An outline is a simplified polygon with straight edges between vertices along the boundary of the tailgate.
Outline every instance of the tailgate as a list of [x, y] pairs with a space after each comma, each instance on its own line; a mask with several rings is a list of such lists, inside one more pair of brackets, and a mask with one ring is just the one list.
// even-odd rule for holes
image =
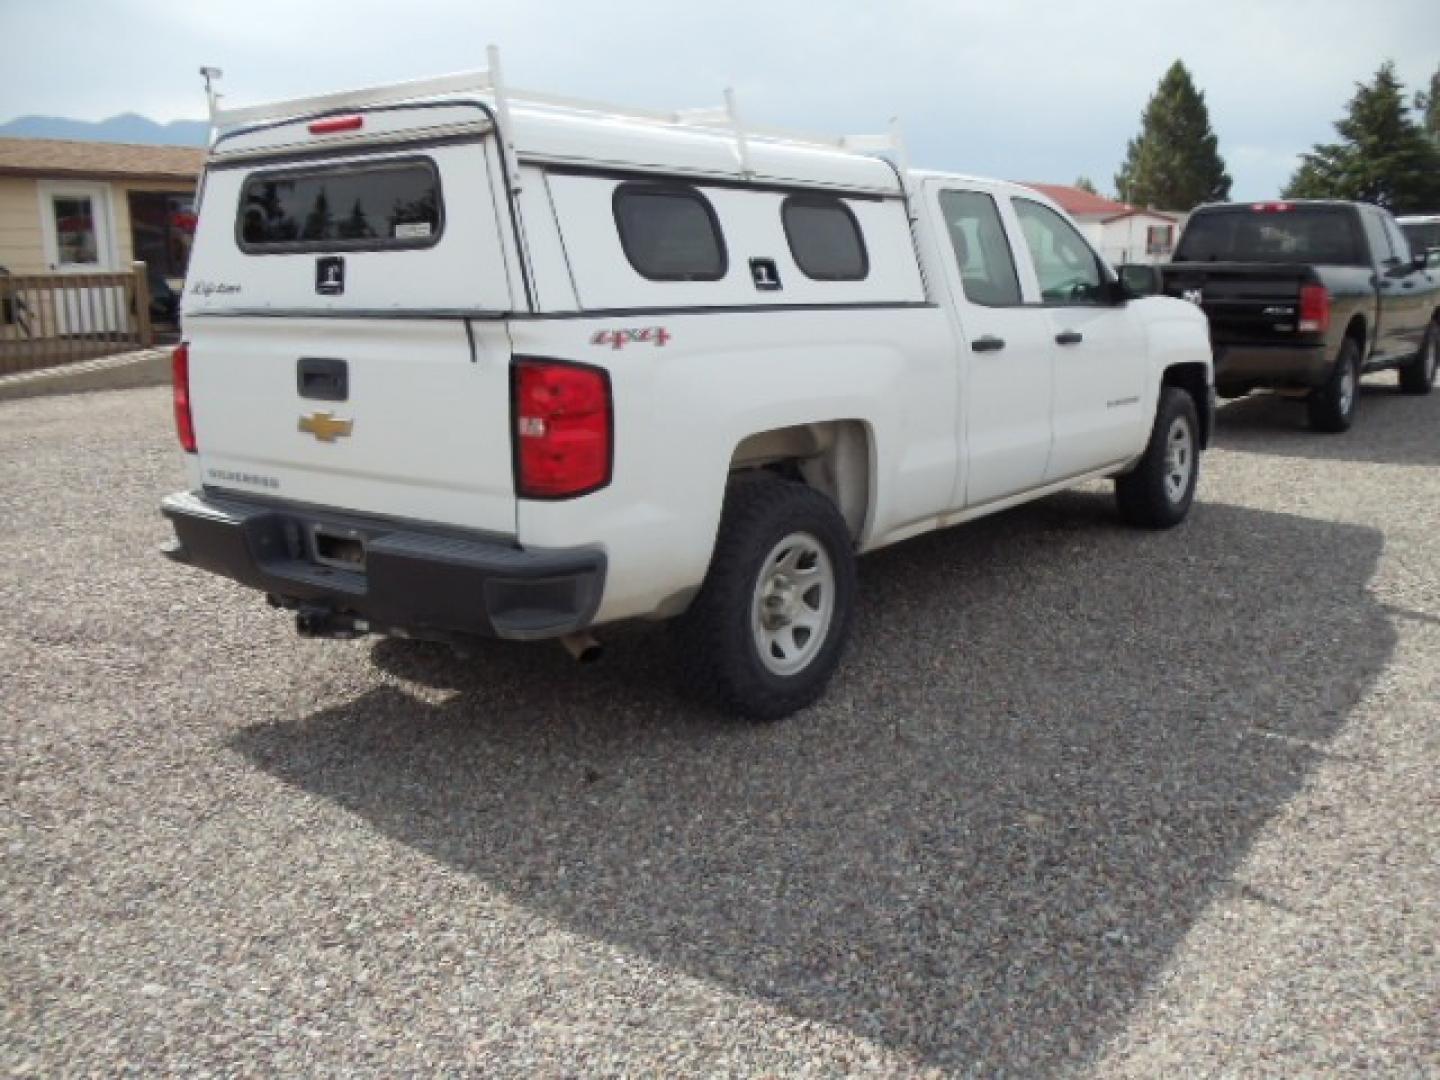
[[511, 465], [508, 337], [502, 322], [472, 322], [473, 357], [465, 323], [457, 319], [333, 319], [236, 316], [193, 320], [190, 324], [190, 386], [200, 465], [204, 485], [332, 508], [514, 534], [515, 506]]
[[1164, 291], [1168, 295], [1198, 303], [1209, 320], [1212, 342], [1216, 345], [1240, 343], [1294, 343], [1301, 287], [1317, 280], [1310, 267], [1290, 264], [1242, 263], [1232, 264], [1173, 263], [1163, 269]]
[[[415, 138], [397, 139], [395, 116], [385, 115], [385, 139], [374, 146], [293, 149], [307, 138], [304, 120], [265, 133], [277, 152], [242, 134], [239, 156], [217, 155], [207, 175], [184, 309], [199, 463], [205, 486], [366, 513], [514, 534], [515, 508], [509, 433], [509, 345], [503, 317], [513, 303], [493, 140], [478, 122], [457, 136], [463, 107], [406, 111]], [[365, 122], [379, 129], [383, 121], [366, 113]]]

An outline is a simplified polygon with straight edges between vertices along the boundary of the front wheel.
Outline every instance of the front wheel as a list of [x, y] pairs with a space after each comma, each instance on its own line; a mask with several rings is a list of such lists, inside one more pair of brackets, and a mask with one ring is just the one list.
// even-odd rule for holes
[[1359, 393], [1360, 369], [1360, 349], [1353, 338], [1345, 338], [1331, 374], [1325, 385], [1313, 391], [1307, 400], [1310, 425], [1314, 430], [1329, 433], [1343, 433], [1351, 428]]
[[843, 519], [830, 499], [803, 484], [766, 475], [738, 478], [730, 484], [712, 562], [699, 594], [681, 622], [681, 643], [691, 680], [734, 712], [756, 720], [777, 720], [817, 700], [837, 666], [850, 631], [856, 586], [855, 554]]
[[1115, 479], [1117, 505], [1122, 517], [1133, 526], [1157, 529], [1171, 528], [1185, 519], [1193, 501], [1198, 480], [1200, 443], [1198, 417], [1194, 401], [1187, 391], [1171, 386], [1162, 387], [1155, 421], [1147, 448], [1135, 469]]
[[1400, 369], [1399, 382], [1401, 390], [1407, 394], [1424, 395], [1430, 393], [1436, 380], [1437, 369], [1440, 365], [1440, 321], [1432, 321], [1427, 328], [1419, 353]]

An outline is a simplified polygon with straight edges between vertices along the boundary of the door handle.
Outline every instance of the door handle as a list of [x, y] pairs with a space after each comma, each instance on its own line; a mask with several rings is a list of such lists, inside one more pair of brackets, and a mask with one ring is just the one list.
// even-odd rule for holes
[[1083, 333], [1071, 330], [1066, 330], [1056, 335], [1055, 339], [1056, 343], [1063, 345], [1077, 344], [1083, 341]]
[[974, 352], [985, 352], [1002, 350], [1006, 344], [1004, 340], [992, 335], [986, 335], [972, 341], [971, 347]]

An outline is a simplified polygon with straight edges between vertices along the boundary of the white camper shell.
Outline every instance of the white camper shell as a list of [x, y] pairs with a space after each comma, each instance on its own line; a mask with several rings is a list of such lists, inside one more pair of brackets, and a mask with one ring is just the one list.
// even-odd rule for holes
[[853, 607], [854, 555], [1096, 477], [1115, 476], [1124, 514], [1149, 525], [1174, 525], [1188, 510], [1210, 421], [1210, 353], [1204, 316], [1184, 302], [1130, 296], [1055, 205], [1014, 184], [909, 170], [896, 138], [824, 139], [743, 127], [734, 108], [702, 113], [642, 112], [505, 90], [493, 51], [489, 72], [217, 113], [183, 310], [186, 344], [177, 357], [176, 408], [191, 484], [163, 505], [178, 534], [171, 557], [243, 581], [297, 612], [302, 632], [343, 635], [377, 630], [443, 639], [561, 637], [583, 652], [591, 627], [625, 618], [683, 616], [703, 680], [741, 713], [777, 717], [814, 699], [838, 661]]

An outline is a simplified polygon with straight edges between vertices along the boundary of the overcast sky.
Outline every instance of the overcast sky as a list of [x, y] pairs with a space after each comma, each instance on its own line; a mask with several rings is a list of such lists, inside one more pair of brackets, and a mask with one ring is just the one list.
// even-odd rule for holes
[[530, 0], [0, 0], [0, 120], [35, 113], [95, 119], [130, 110], [161, 120], [203, 116], [199, 64], [223, 67], [223, 87], [234, 104], [483, 67], [486, 42], [501, 45], [509, 80], [516, 85], [649, 107], [689, 107], [717, 103], [724, 85], [735, 86], [745, 116], [759, 122], [837, 134], [880, 130], [892, 114], [902, 120], [914, 164], [982, 175], [1067, 183], [1086, 173], [1106, 192], [1158, 78], [1176, 57], [1185, 60], [1205, 96], [1238, 199], [1271, 197], [1289, 176], [1299, 152], [1326, 138], [1355, 86], [1389, 57], [1412, 92], [1440, 65], [1440, 0], [1057, 0], [898, 0], [865, 4], [854, 0], [721, 0], [717, 3]]

